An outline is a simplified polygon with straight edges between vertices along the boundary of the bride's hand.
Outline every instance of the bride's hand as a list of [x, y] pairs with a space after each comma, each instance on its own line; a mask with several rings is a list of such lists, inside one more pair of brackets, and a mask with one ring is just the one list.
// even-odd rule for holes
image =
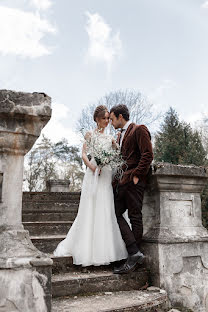
[[96, 166], [92, 165], [91, 164], [90, 168], [93, 172], [94, 174], [97, 168]]
[[114, 149], [119, 149], [119, 145], [113, 138], [112, 143], [113, 150]]

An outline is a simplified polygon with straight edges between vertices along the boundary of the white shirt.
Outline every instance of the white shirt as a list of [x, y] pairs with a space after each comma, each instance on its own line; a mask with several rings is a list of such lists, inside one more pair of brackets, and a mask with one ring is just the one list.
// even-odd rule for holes
[[123, 139], [127, 129], [132, 122], [129, 120], [122, 129], [124, 129], [124, 131], [122, 131], [121, 136], [120, 143], [120, 147], [121, 147]]

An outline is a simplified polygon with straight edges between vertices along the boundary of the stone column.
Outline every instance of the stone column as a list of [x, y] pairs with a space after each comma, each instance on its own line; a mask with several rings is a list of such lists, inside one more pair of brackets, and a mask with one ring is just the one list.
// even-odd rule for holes
[[69, 188], [70, 182], [69, 180], [58, 179], [54, 180], [50, 179], [52, 180], [48, 180], [46, 184], [48, 192], [69, 192]]
[[39, 136], [41, 131], [51, 117], [50, 97], [42, 93], [26, 93], [0, 90], [0, 311], [11, 312], [17, 311], [44, 312], [51, 310], [51, 270], [52, 260], [35, 248], [30, 240], [28, 231], [25, 231], [22, 224], [22, 193], [23, 171], [24, 156], [32, 147]]
[[153, 285], [163, 288], [167, 291], [172, 304], [181, 307], [185, 307], [191, 309], [195, 312], [208, 312], [208, 231], [202, 226], [200, 193], [203, 189], [208, 180], [208, 174], [205, 168], [192, 166], [184, 166], [168, 164], [156, 164], [150, 184], [148, 187], [144, 199], [143, 211], [144, 229], [144, 251], [147, 257], [147, 262], [150, 268]]

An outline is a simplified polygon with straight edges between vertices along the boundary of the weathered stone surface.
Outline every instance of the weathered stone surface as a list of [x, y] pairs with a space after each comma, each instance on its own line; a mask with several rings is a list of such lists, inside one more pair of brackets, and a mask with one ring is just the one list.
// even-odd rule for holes
[[151, 286], [147, 288], [147, 291], [152, 292], [161, 292], [161, 289], [159, 287]]
[[[193, 166], [183, 166], [167, 164], [158, 164], [154, 172], [149, 186], [145, 195], [143, 208], [144, 224], [145, 225], [144, 230], [145, 239], [149, 239], [157, 237], [161, 242], [165, 242], [166, 237], [169, 243], [171, 238], [174, 241], [183, 241], [190, 240], [191, 236], [195, 240], [197, 235], [200, 240], [208, 238], [208, 231], [202, 226], [201, 213], [201, 205], [200, 194], [206, 183], [208, 176], [205, 168]], [[185, 226], [186, 231], [183, 230]]]
[[44, 299], [48, 294], [49, 287], [46, 286], [50, 283], [50, 273], [48, 278], [47, 273], [42, 274], [37, 271], [38, 270], [25, 268], [20, 270], [1, 270], [0, 279], [0, 311], [11, 312], [18, 311], [24, 311], [37, 312], [35, 311], [43, 312], [50, 311], [50, 307], [46, 305], [51, 301]]
[[152, 280], [154, 285], [163, 288], [167, 291], [173, 306], [186, 307], [198, 312], [208, 312], [208, 231], [202, 226], [200, 193], [207, 182], [208, 174], [205, 168], [192, 166], [183, 166], [167, 164], [158, 164], [153, 174], [152, 179], [145, 195], [143, 210], [144, 220], [144, 244], [143, 248], [147, 258], [147, 262], [151, 271]]
[[74, 193], [66, 192], [24, 192], [23, 195], [23, 223], [26, 229], [30, 231], [30, 235], [33, 243], [38, 249], [44, 252], [51, 253], [54, 251], [60, 241], [64, 239], [69, 229], [77, 214], [79, 204], [80, 192], [72, 192]]
[[47, 183], [47, 188], [49, 192], [69, 192], [69, 188], [70, 182], [69, 180], [64, 180], [59, 179], [55, 180], [48, 180]]
[[2, 200], [2, 190], [3, 178], [3, 174], [4, 173], [0, 172], [0, 203]]
[[50, 235], [52, 236], [46, 235], [48, 236], [32, 236], [30, 237], [32, 242], [37, 249], [45, 253], [53, 253], [53, 252], [56, 248], [59, 243], [67, 236], [65, 235]]
[[32, 202], [30, 201], [36, 202], [43, 201], [64, 202], [72, 200], [77, 202], [79, 203], [80, 196], [80, 192], [50, 192], [52, 193], [46, 192], [24, 192], [23, 195], [23, 201], [28, 202], [26, 201]]
[[24, 228], [29, 231], [31, 237], [32, 236], [36, 236], [38, 235], [42, 236], [47, 235], [66, 235], [68, 232], [73, 222], [74, 221], [61, 221], [55, 222], [57, 221], [53, 221], [47, 222], [41, 221], [39, 222], [23, 222]]
[[23, 213], [28, 212], [54, 212], [52, 213], [59, 212], [66, 212], [64, 213], [71, 212], [77, 212], [78, 210], [78, 200], [58, 201], [53, 201], [45, 200], [47, 201], [42, 200], [44, 201], [36, 201], [38, 202], [30, 201], [32, 202], [27, 201], [23, 201]]
[[38, 221], [74, 221], [75, 218], [77, 214], [77, 208], [76, 211], [66, 212], [28, 212], [24, 212], [22, 216], [23, 222], [30, 222], [31, 220], [35, 222]]
[[96, 296], [84, 297], [79, 297], [60, 299], [53, 299], [53, 307], [52, 311], [57, 312], [61, 312], [65, 311], [76, 312], [82, 311], [83, 312], [98, 312], [96, 311], [105, 312], [155, 312], [163, 312], [168, 310], [168, 299], [166, 294], [155, 293], [151, 293], [144, 291], [123, 291], [106, 294], [97, 294]]
[[52, 255], [51, 256], [51, 257], [53, 261], [53, 266], [52, 270], [53, 274], [62, 273], [67, 273], [65, 272], [76, 270], [77, 266], [73, 266], [73, 261], [72, 257], [56, 257]]
[[35, 248], [31, 242], [28, 231], [24, 231], [21, 220], [22, 204], [22, 181], [24, 156], [30, 149], [39, 136], [42, 129], [50, 119], [51, 113], [50, 103], [51, 99], [47, 95], [36, 93], [32, 94], [5, 90], [0, 90], [0, 173], [1, 179], [0, 186], [0, 290], [0, 311], [10, 312], [15, 311], [49, 312], [51, 308], [51, 270], [52, 260]]
[[18, 92], [9, 90], [0, 90], [0, 113], [12, 113], [25, 114], [35, 116], [43, 115], [44, 117], [48, 116], [50, 120], [51, 112], [50, 104], [51, 102], [51, 98], [49, 97], [44, 93], [33, 92], [33, 93]]
[[51, 101], [50, 97], [43, 94], [35, 93], [27, 93], [17, 92], [5, 90], [0, 90], [0, 120], [4, 121], [0, 123], [0, 152], [4, 152], [15, 154], [25, 155], [29, 151], [33, 145], [35, 141], [39, 136], [42, 129], [46, 124], [49, 120], [51, 115], [51, 110], [50, 105]]
[[148, 277], [148, 273], [145, 269], [141, 269], [131, 274], [122, 275], [118, 275], [114, 274], [110, 271], [102, 271], [86, 273], [70, 272], [63, 274], [54, 275], [52, 278], [52, 291], [53, 297], [68, 296], [93, 293], [106, 292], [126, 290], [138, 290], [147, 285]]
[[[101, 271], [108, 271], [112, 272], [114, 267], [115, 263], [109, 264], [111, 265], [93, 266], [83, 267], [80, 265], [73, 265], [73, 258], [71, 257], [56, 257], [52, 255], [50, 255], [52, 260], [53, 260], [53, 265], [52, 270], [53, 274], [61, 274], [69, 272], [84, 273], [91, 273]], [[122, 263], [125, 261], [121, 261], [118, 263]], [[138, 268], [140, 270], [141, 268], [142, 267]]]

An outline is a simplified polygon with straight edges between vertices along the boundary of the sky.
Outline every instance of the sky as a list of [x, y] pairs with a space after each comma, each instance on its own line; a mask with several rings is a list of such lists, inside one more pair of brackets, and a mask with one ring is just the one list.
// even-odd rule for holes
[[0, 89], [8, 89], [27, 92], [44, 92], [52, 98], [52, 118], [42, 132], [54, 141], [59, 140], [64, 137], [72, 144], [79, 144], [80, 139], [76, 132], [76, 123], [84, 106], [98, 101], [100, 97], [112, 91], [129, 89], [141, 92], [154, 106], [156, 110], [165, 112], [171, 106], [177, 111], [181, 119], [192, 123], [202, 118], [208, 111], [208, 13], [208, 1], [204, 0], [80, 0], [73, 1], [66, 0], [0, 0]]

